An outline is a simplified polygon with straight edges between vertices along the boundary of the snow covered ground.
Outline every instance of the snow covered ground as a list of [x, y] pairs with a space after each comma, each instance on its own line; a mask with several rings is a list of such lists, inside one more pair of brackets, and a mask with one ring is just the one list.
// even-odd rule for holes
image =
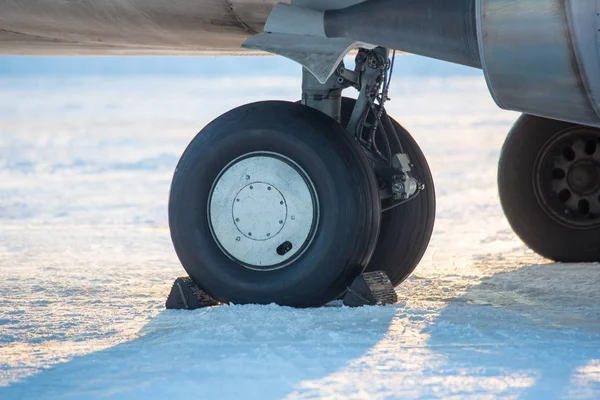
[[258, 399], [291, 398], [415, 398], [419, 397], [600, 398], [600, 265], [556, 265], [533, 254], [514, 236], [502, 214], [495, 186], [496, 165], [502, 142], [517, 114], [496, 109], [481, 77], [396, 77], [389, 110], [418, 139], [430, 161], [437, 184], [438, 216], [431, 246], [414, 275], [398, 289], [400, 302], [395, 306], [354, 309], [335, 307], [301, 310], [269, 306], [224, 306], [190, 312], [164, 311], [164, 301], [174, 278], [184, 274], [173, 251], [168, 234], [166, 208], [170, 178], [178, 157], [196, 132], [211, 119], [237, 105], [260, 99], [298, 99], [299, 79], [289, 77], [225, 78], [129, 77], [96, 78], [0, 77], [0, 399], [172, 398]]

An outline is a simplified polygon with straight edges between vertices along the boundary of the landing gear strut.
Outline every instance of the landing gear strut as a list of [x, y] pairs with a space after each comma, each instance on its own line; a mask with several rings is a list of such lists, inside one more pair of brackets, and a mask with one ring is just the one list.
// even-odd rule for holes
[[[355, 71], [347, 71], [342, 64], [326, 84], [321, 84], [308, 72], [304, 72], [302, 104], [269, 101], [250, 104], [230, 111], [209, 124], [195, 137], [182, 156], [173, 179], [169, 208], [169, 220], [172, 239], [179, 259], [195, 284], [217, 302], [277, 304], [301, 307], [319, 306], [340, 297], [364, 269], [384, 271], [396, 285], [410, 274], [422, 256], [431, 235], [435, 208], [433, 186], [427, 164], [417, 145], [402, 127], [389, 118], [384, 108], [389, 86], [391, 62], [386, 49], [359, 50]], [[357, 101], [341, 98], [342, 90], [351, 86], [360, 90]]]
[[[339, 103], [341, 125], [354, 135], [368, 157], [379, 182], [382, 211], [380, 234], [376, 247], [366, 271], [384, 271], [395, 287], [408, 277], [419, 263], [429, 243], [435, 221], [435, 192], [433, 179], [426, 158], [416, 142], [404, 128], [387, 114], [384, 105], [388, 98], [388, 91], [393, 70], [394, 56], [390, 60], [387, 49], [379, 47], [371, 50], [362, 49], [357, 53], [355, 70], [351, 71], [340, 65], [332, 77], [322, 86], [305, 68], [303, 78], [303, 103], [319, 110], [331, 110], [332, 116], [336, 116]], [[357, 100], [341, 97], [341, 90], [352, 86], [360, 92]]]

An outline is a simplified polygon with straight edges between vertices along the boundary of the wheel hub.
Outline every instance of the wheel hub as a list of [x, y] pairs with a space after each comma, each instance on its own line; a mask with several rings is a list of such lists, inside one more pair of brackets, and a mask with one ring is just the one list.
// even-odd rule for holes
[[232, 213], [234, 222], [240, 233], [249, 239], [259, 241], [274, 238], [283, 228], [287, 218], [287, 208], [284, 197], [281, 192], [269, 184], [261, 182], [254, 182], [246, 186], [238, 193], [232, 207]]
[[570, 188], [578, 194], [583, 196], [595, 193], [600, 189], [600, 169], [598, 164], [590, 161], [591, 160], [581, 160], [570, 168], [567, 175], [567, 181]]
[[543, 208], [556, 220], [571, 227], [587, 228], [600, 225], [600, 135], [595, 131], [580, 127], [575, 127], [560, 133], [543, 148], [536, 164], [536, 195]]
[[261, 152], [248, 154], [237, 159], [224, 168], [215, 181], [210, 196], [208, 210], [211, 232], [217, 244], [226, 255], [246, 268], [260, 270], [270, 270], [282, 268], [294, 261], [304, 252], [314, 237], [318, 220], [319, 208], [314, 186], [306, 173], [294, 162], [288, 158], [274, 153]]

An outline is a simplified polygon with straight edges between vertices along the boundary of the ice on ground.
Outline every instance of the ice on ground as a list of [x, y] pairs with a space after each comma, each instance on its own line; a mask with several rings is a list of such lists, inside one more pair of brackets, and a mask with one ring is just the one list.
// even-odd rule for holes
[[277, 98], [296, 101], [300, 81], [289, 77], [227, 78], [0, 78], [0, 369], [0, 399], [157, 398], [409, 398], [417, 397], [600, 398], [600, 265], [553, 264], [528, 251], [513, 234], [503, 216], [495, 186], [496, 165], [503, 140], [517, 114], [498, 110], [480, 77], [395, 79], [389, 111], [416, 137], [430, 161], [437, 186], [438, 216], [431, 245], [415, 274], [397, 290], [401, 301], [395, 306], [352, 309], [341, 307], [301, 310], [271, 306], [225, 306], [189, 312], [163, 310], [164, 301], [174, 278], [183, 274], [170, 243], [166, 215], [169, 184], [177, 159], [193, 136], [208, 121], [231, 108], [252, 101]]

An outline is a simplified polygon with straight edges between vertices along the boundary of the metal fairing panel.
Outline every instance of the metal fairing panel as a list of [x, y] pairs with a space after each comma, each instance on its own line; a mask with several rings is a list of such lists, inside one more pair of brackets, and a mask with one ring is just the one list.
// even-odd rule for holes
[[325, 83], [330, 76], [331, 76], [346, 54], [352, 50], [359, 47], [368, 47], [368, 45], [346, 39], [331, 39], [322, 37], [310, 36], [304, 36], [292, 34], [280, 33], [267, 33], [254, 36], [246, 41], [243, 45], [244, 48], [254, 49], [264, 51], [282, 56], [297, 62], [307, 69], [318, 79], [320, 83]]
[[333, 73], [344, 57], [350, 51], [359, 47], [374, 47], [366, 43], [344, 38], [327, 38], [324, 31], [324, 22], [323, 10], [338, 9], [364, 2], [360, 0], [331, 0], [327, 1], [305, 0], [292, 0], [292, 5], [279, 4], [274, 8], [265, 25], [265, 33], [251, 37], [241, 46], [249, 48], [265, 51], [286, 57], [299, 63], [313, 74], [320, 83], [325, 83]]

